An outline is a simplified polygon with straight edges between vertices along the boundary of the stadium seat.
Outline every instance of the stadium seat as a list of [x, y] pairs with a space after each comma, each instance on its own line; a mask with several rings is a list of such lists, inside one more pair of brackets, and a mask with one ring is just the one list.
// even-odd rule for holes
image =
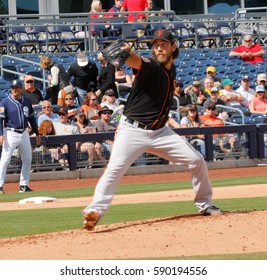
[[92, 26], [92, 33], [93, 33], [95, 38], [98, 45], [98, 49], [101, 50], [107, 46], [109, 44], [121, 38], [121, 35], [116, 35], [116, 32], [119, 30], [110, 30], [103, 24], [96, 24]]
[[196, 42], [195, 44], [196, 39], [196, 35], [192, 32], [192, 30], [185, 25], [182, 21], [173, 21], [171, 24], [170, 29], [178, 40], [179, 40], [179, 47], [182, 48], [191, 48], [196, 47]]
[[62, 50], [62, 40], [59, 38], [57, 38], [53, 37], [48, 26], [42, 25], [38, 26], [34, 26], [32, 31], [31, 32], [32, 35], [36, 37], [35, 38], [39, 40], [39, 52], [42, 53], [48, 53], [61, 52]]
[[242, 33], [235, 30], [235, 27], [231, 26], [227, 21], [215, 21], [215, 26], [214, 26], [220, 36], [220, 46], [223, 47], [233, 47], [239, 45], [240, 40], [242, 37]]
[[33, 37], [32, 33], [29, 32], [25, 29], [27, 28], [22, 26], [18, 26], [16, 27], [12, 27], [10, 33], [12, 37], [16, 42], [17, 46], [17, 52], [20, 53], [31, 53], [33, 52], [38, 53], [39, 51], [39, 41], [38, 39]]
[[262, 114], [252, 113], [250, 116], [253, 122], [254, 123], [259, 124], [264, 123], [264, 121], [266, 118], [266, 116]]
[[202, 48], [210, 48], [219, 46], [220, 42], [220, 36], [218, 33], [214, 32], [214, 27], [207, 27], [204, 22], [196, 21], [198, 22], [192, 22], [192, 30], [196, 35], [197, 33], [197, 47]]
[[67, 25], [58, 25], [52, 32], [51, 30], [51, 34], [55, 34], [62, 42], [62, 51], [73, 52], [77, 52], [78, 49], [83, 49], [84, 39], [85, 38], [80, 38], [75, 35], [80, 31], [76, 31], [72, 29], [71, 28], [71, 27]]

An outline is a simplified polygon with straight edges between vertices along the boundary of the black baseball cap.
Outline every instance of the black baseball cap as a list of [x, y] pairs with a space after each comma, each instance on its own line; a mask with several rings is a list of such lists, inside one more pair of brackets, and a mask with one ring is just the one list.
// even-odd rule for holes
[[68, 113], [68, 112], [67, 108], [63, 107], [61, 107], [60, 109], [59, 107], [58, 114], [67, 115]]
[[10, 87], [17, 87], [22, 88], [23, 86], [22, 87], [22, 82], [21, 81], [16, 79], [17, 80], [14, 80], [11, 82]]
[[107, 89], [104, 94], [110, 96], [111, 95], [115, 95], [115, 93], [113, 89]]
[[155, 31], [153, 35], [153, 37], [151, 41], [152, 45], [156, 40], [163, 40], [167, 42], [172, 43], [174, 42], [174, 38], [172, 33], [170, 31], [162, 29], [158, 29], [160, 30]]
[[216, 104], [214, 102], [210, 102], [207, 107], [207, 109], [214, 110], [216, 109]]

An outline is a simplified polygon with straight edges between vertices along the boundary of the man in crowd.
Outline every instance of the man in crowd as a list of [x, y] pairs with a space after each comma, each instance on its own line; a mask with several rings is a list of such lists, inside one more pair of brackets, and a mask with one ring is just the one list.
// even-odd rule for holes
[[24, 78], [24, 88], [22, 91], [22, 95], [30, 100], [33, 106], [35, 105], [39, 105], [43, 100], [43, 98], [42, 94], [39, 89], [35, 88], [34, 81], [34, 79], [32, 75], [26, 75]]
[[253, 40], [251, 35], [245, 35], [243, 41], [243, 45], [241, 45], [232, 50], [229, 54], [229, 56], [239, 57], [243, 59], [246, 62], [248, 62], [252, 64], [255, 64], [259, 62], [263, 62], [264, 61], [264, 57], [265, 51], [259, 44], [253, 44]]
[[84, 52], [80, 52], [77, 56], [77, 60], [71, 64], [67, 72], [69, 79], [73, 78], [74, 80], [74, 85], [78, 95], [79, 104], [82, 105], [84, 100], [87, 93], [88, 92], [92, 90], [96, 90], [97, 86], [97, 83], [98, 69], [96, 65], [93, 61], [89, 61], [87, 56]]

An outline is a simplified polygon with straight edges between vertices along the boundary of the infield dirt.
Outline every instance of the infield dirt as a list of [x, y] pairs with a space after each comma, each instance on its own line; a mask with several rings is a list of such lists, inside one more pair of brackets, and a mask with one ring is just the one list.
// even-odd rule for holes
[[[62, 259], [134, 259], [182, 256], [222, 254], [235, 254], [255, 252], [267, 252], [266, 238], [267, 234], [267, 211], [243, 212], [227, 213], [223, 215], [208, 217], [203, 217], [196, 214], [170, 217], [117, 224], [97, 226], [94, 232], [88, 232], [80, 229], [39, 235], [5, 239], [0, 239], [0, 259]], [[193, 190], [180, 190], [170, 192], [154, 193], [138, 195], [115, 195], [113, 203], [133, 203], [158, 201], [193, 200]], [[252, 197], [267, 196], [267, 185], [255, 185], [251, 186], [240, 186], [214, 189], [214, 199], [233, 197]], [[180, 173], [126, 176], [122, 179], [121, 184], [134, 183], [181, 181], [190, 180], [190, 174], [185, 172]], [[267, 174], [267, 167], [246, 168], [219, 170], [209, 170], [210, 178], [227, 178], [245, 176], [258, 176]], [[49, 181], [49, 189], [69, 188], [94, 186], [97, 179], [74, 180], [58, 181]], [[79, 198], [81, 199], [61, 200], [54, 204], [50, 203], [49, 207], [71, 207], [89, 204], [90, 198]], [[12, 210], [21, 208], [17, 203], [0, 203], [0, 210]], [[41, 190], [44, 186], [43, 182], [32, 182], [31, 187], [36, 190]], [[17, 191], [17, 184], [10, 183], [5, 186], [7, 192]], [[26, 207], [37, 207], [35, 204]], [[43, 204], [38, 207], [48, 207]]]

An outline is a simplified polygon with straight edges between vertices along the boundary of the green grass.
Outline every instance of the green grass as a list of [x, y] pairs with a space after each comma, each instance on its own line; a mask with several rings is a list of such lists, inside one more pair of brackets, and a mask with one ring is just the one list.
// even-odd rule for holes
[[[91, 186], [88, 186], [88, 188], [79, 188], [59, 190], [53, 190], [35, 191], [31, 193], [7, 193], [3, 195], [0, 195], [0, 202], [12, 202], [29, 197], [40, 196], [47, 196], [59, 198], [68, 198], [77, 197], [92, 196], [95, 189]], [[181, 182], [166, 182], [139, 184], [127, 184], [118, 186], [116, 194], [128, 194], [150, 192], [154, 192], [174, 190], [191, 189], [192, 186], [190, 181], [183, 181]], [[213, 187], [234, 186], [241, 185], [262, 184], [266, 184], [267, 176], [259, 176], [255, 177], [229, 178], [215, 179], [211, 180]]]
[[[79, 207], [71, 207], [69, 208], [37, 209], [33, 210], [7, 211], [1, 211], [1, 225], [0, 238], [4, 238], [38, 234], [52, 232], [75, 229], [79, 229], [82, 226], [83, 218], [81, 213], [83, 208]], [[197, 210], [192, 201], [184, 201], [180, 202], [170, 202], [152, 203], [113, 205], [111, 206], [107, 214], [103, 219], [100, 224], [108, 224], [131, 221], [162, 217], [167, 217], [171, 215], [197, 213]], [[215, 200], [215, 203], [228, 211], [234, 211], [267, 210], [267, 197], [260, 197], [258, 198], [226, 199], [220, 200]]]
[[196, 256], [188, 256], [178, 257], [158, 258], [153, 258], [153, 260], [267, 260], [267, 252], [263, 252], [259, 253], [250, 253], [238, 254], [216, 255]]
[[[1, 223], [0, 238], [5, 238], [23, 236], [68, 230], [78, 229], [82, 226], [83, 218], [81, 212], [84, 207], [71, 207], [69, 208], [37, 209], [33, 210], [5, 211], [1, 211]], [[192, 201], [182, 201], [178, 202], [145, 203], [139, 204], [112, 205], [100, 224], [108, 224], [131, 221], [163, 217], [167, 217], [173, 215], [177, 215], [197, 213], [197, 210]], [[0, 202], [8, 202], [17, 201], [24, 198], [32, 196], [50, 196], [60, 198], [82, 197], [93, 195], [94, 188], [88, 186], [88, 188], [80, 188], [61, 190], [34, 191], [33, 193], [18, 194], [20, 193], [7, 193], [0, 196]], [[116, 194], [128, 194], [133, 193], [156, 192], [181, 189], [192, 189], [191, 182], [186, 181], [184, 182], [178, 182], [122, 185], [118, 186]], [[267, 210], [267, 197], [260, 197], [258, 198], [226, 199], [215, 200], [216, 205], [227, 211], [242, 211], [263, 210]], [[262, 253], [245, 254], [197, 256], [185, 257], [176, 256], [165, 258], [169, 260], [194, 260], [198, 259], [209, 260], [267, 260], [267, 252]], [[216, 179], [212, 180], [213, 187], [258, 184], [266, 184], [267, 176], [259, 176], [257, 177], [229, 178], [225, 179]]]

